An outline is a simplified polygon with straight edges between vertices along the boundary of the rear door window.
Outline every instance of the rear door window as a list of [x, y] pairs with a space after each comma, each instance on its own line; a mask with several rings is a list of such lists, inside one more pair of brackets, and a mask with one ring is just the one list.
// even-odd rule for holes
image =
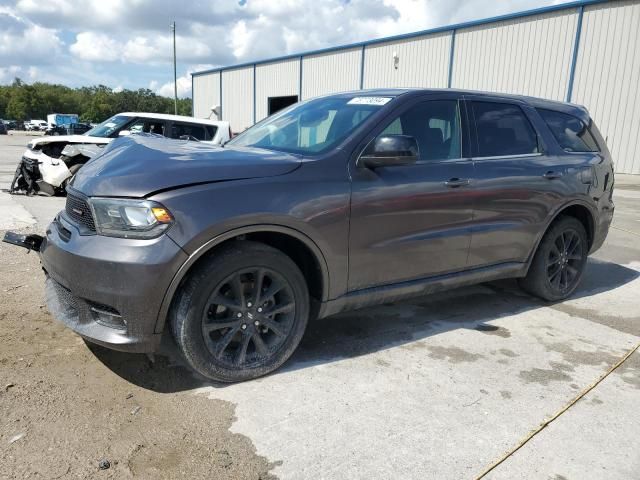
[[171, 133], [171, 138], [178, 139], [181, 137], [186, 136], [202, 141], [209, 141], [214, 138], [217, 128], [212, 125], [204, 125], [180, 123], [173, 122]]
[[539, 150], [537, 134], [523, 111], [519, 106], [513, 104], [492, 102], [472, 101], [471, 105], [475, 121], [477, 135], [478, 151], [478, 157], [491, 157], [536, 154]]
[[599, 151], [598, 145], [586, 124], [576, 117], [571, 115], [551, 110], [543, 109], [536, 109], [546, 123], [561, 147], [568, 152], [592, 152]]
[[165, 122], [161, 120], [153, 119], [147, 119], [141, 118], [130, 124], [127, 128], [131, 133], [150, 133], [164, 136], [165, 128]]

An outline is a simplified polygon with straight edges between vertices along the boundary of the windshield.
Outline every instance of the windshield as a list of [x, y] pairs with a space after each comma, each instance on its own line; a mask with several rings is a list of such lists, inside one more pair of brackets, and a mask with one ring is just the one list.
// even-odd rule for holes
[[109, 137], [119, 130], [130, 121], [132, 120], [132, 117], [119, 115], [116, 115], [106, 120], [100, 124], [95, 127], [84, 133], [84, 135], [104, 138]]
[[262, 121], [229, 142], [229, 145], [255, 147], [300, 154], [312, 154], [319, 153], [336, 145], [344, 139], [362, 123], [368, 116], [377, 111], [390, 101], [393, 97], [375, 97], [356, 96], [352, 97], [325, 97], [297, 104]]

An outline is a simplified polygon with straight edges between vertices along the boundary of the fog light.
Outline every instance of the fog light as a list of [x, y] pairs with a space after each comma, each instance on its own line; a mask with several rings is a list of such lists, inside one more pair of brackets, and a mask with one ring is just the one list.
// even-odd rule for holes
[[120, 330], [126, 330], [126, 322], [117, 310], [109, 306], [97, 304], [93, 304], [90, 308], [91, 315], [95, 322], [104, 326]]

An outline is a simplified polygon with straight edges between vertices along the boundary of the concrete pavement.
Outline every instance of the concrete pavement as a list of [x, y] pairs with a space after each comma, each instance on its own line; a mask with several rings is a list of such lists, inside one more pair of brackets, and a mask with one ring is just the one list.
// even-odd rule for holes
[[[250, 438], [259, 454], [278, 465], [272, 472], [281, 478], [367, 479], [372, 478], [474, 478], [521, 442], [529, 432], [569, 403], [640, 342], [640, 177], [617, 176], [615, 221], [605, 246], [590, 259], [583, 283], [571, 300], [549, 305], [523, 294], [511, 280], [456, 290], [403, 303], [381, 306], [337, 316], [311, 324], [299, 350], [285, 368], [266, 378], [230, 386], [206, 385], [191, 392], [195, 396], [211, 399], [213, 417], [220, 399], [234, 404], [236, 419], [230, 430]], [[640, 437], [640, 352], [635, 353], [593, 390], [489, 474], [487, 478], [593, 479], [610, 478], [633, 480], [640, 477], [640, 453], [636, 439]], [[62, 198], [14, 197], [0, 207], [20, 220], [26, 210], [42, 230], [64, 203]], [[19, 155], [10, 161], [0, 155], [0, 173], [14, 169]]]

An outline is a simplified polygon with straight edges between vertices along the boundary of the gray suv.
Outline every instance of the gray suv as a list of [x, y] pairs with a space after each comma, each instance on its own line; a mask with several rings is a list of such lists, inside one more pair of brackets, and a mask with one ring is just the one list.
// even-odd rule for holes
[[178, 142], [141, 135], [117, 140], [78, 173], [69, 189], [66, 207], [50, 225], [42, 242], [32, 236], [21, 243], [39, 249], [46, 275], [47, 305], [54, 316], [88, 340], [118, 350], [148, 352], [157, 349], [164, 332], [170, 330], [189, 364], [206, 377], [227, 383], [265, 375], [282, 365], [299, 345], [308, 321], [351, 309], [423, 295], [438, 290], [516, 276], [525, 290], [551, 303], [574, 293], [584, 271], [587, 255], [601, 247], [612, 221], [614, 176], [610, 154], [600, 133], [583, 107], [526, 97], [450, 90], [366, 90], [323, 97], [297, 104], [262, 121], [221, 148], [190, 141]]

